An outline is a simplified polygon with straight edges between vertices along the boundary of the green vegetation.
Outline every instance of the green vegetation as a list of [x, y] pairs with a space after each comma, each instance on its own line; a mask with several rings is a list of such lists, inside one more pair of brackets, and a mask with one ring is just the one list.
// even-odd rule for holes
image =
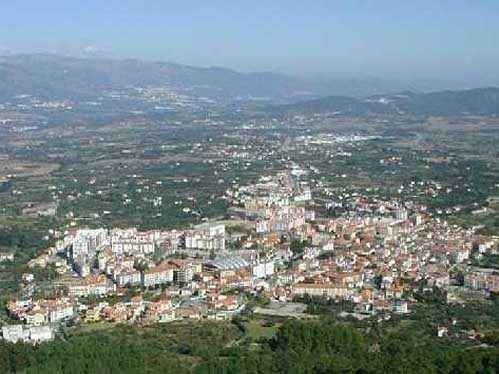
[[279, 324], [269, 321], [265, 321], [254, 319], [243, 323], [248, 335], [252, 340], [257, 341], [262, 338], [266, 338], [267, 339], [271, 338], [275, 336], [279, 328]]
[[53, 343], [36, 346], [0, 343], [0, 367], [7, 373], [21, 372], [28, 373], [144, 373], [292, 373], [405, 373], [491, 373], [499, 371], [499, 350], [497, 346], [479, 347], [470, 343], [459, 343], [449, 338], [438, 338], [418, 329], [414, 324], [389, 322], [385, 327], [363, 329], [326, 319], [318, 321], [286, 321], [278, 329], [275, 335], [255, 327], [254, 321], [250, 322], [248, 345], [256, 339], [260, 344], [259, 349], [250, 349], [245, 345], [231, 344], [242, 337], [236, 327], [225, 322], [211, 323], [192, 322], [145, 327], [125, 326], [112, 330], [81, 333]]
[[291, 243], [290, 248], [293, 253], [293, 254], [297, 255], [303, 253], [306, 247], [311, 245], [312, 244], [307, 241], [293, 240]]
[[[74, 330], [66, 328], [55, 342], [33, 345], [0, 343], [0, 367], [7, 373], [115, 373], [192, 373], [197, 374], [214, 373], [277, 373], [306, 374], [339, 373], [493, 373], [499, 371], [499, 300], [494, 299], [483, 303], [470, 303], [466, 305], [447, 305], [444, 294], [436, 289], [432, 292], [417, 292], [414, 296], [418, 302], [413, 306], [411, 314], [384, 319], [381, 314], [361, 320], [339, 318], [339, 311], [351, 311], [351, 306], [312, 298], [306, 301], [311, 312], [316, 313], [321, 318], [309, 321], [237, 318], [232, 322], [218, 322], [184, 321], [150, 326], [124, 325], [103, 329], [97, 324], [91, 328]], [[438, 327], [447, 327], [447, 333], [442, 337], [437, 337]]]
[[[10, 228], [0, 228], [0, 247], [4, 247], [9, 249], [15, 251], [15, 255], [14, 262], [10, 262], [0, 263], [0, 305], [4, 305], [5, 301], [14, 296], [19, 290], [22, 283], [22, 275], [26, 269], [26, 262], [38, 252], [42, 246], [49, 244], [43, 237], [43, 232], [39, 229], [37, 230], [30, 227], [15, 226]], [[44, 277], [49, 277], [54, 275], [50, 268], [45, 271], [35, 271], [40, 280]]]

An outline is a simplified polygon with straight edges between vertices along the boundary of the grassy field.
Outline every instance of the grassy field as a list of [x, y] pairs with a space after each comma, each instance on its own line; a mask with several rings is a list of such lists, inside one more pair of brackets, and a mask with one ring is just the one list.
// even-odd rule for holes
[[275, 336], [280, 325], [281, 324], [275, 323], [270, 324], [263, 320], [257, 319], [253, 319], [243, 324], [245, 325], [247, 331], [247, 335], [253, 339], [253, 340], [257, 340], [261, 338], [271, 338]]

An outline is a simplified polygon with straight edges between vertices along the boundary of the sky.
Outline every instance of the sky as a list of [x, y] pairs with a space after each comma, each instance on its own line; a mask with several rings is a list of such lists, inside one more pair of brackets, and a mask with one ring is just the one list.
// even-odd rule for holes
[[499, 0], [347, 0], [343, 1], [305, 0], [198, 0], [72, 0], [5, 0], [0, 2], [0, 50], [20, 53], [43, 52], [71, 54], [96, 54], [119, 58], [133, 58], [168, 61], [198, 66], [221, 66], [243, 71], [273, 71], [305, 76], [351, 77], [356, 76], [419, 78], [434, 77], [450, 79], [486, 80], [499, 78]]

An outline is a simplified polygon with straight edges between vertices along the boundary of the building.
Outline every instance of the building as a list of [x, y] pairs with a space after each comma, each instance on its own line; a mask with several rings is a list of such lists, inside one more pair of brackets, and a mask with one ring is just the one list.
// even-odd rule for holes
[[256, 232], [259, 233], [266, 233], [270, 231], [270, 222], [267, 220], [257, 220], [255, 224]]
[[464, 279], [464, 285], [469, 288], [475, 290], [485, 290], [499, 292], [499, 273], [492, 269], [479, 269], [477, 268], [465, 274]]
[[294, 201], [297, 202], [303, 202], [310, 201], [312, 198], [311, 191], [309, 187], [304, 187], [301, 192], [294, 196]]
[[34, 326], [29, 328], [29, 342], [34, 343], [34, 344], [52, 340], [54, 337], [54, 333], [51, 327], [47, 325], [43, 325], [45, 326]]
[[127, 286], [131, 286], [140, 285], [142, 282], [142, 276], [140, 272], [141, 271], [130, 269], [132, 270], [126, 270], [119, 272], [115, 274], [115, 280], [118, 286], [122, 287]]
[[218, 256], [214, 259], [208, 261], [204, 263], [204, 269], [208, 271], [217, 271], [238, 270], [244, 268], [248, 268], [250, 265], [250, 263], [241, 257], [232, 255], [228, 255], [226, 256]]
[[408, 218], [408, 213], [406, 209], [404, 208], [397, 208], [394, 213], [395, 219], [395, 220], [399, 222], [406, 221]]
[[173, 308], [171, 300], [167, 299], [162, 299], [158, 301], [150, 303], [147, 307], [145, 313], [145, 317], [147, 321], [154, 322], [159, 322], [161, 323], [173, 321], [175, 318], [175, 311]]
[[54, 323], [74, 316], [74, 303], [68, 298], [57, 298], [55, 299], [41, 299], [33, 301], [32, 300], [11, 302], [7, 304], [7, 310], [12, 318], [24, 321], [27, 325], [40, 326], [49, 323]]
[[274, 261], [272, 260], [265, 260], [255, 264], [252, 268], [252, 273], [254, 277], [259, 278], [265, 278], [274, 274]]
[[123, 254], [138, 255], [145, 255], [154, 253], [155, 247], [155, 240], [159, 239], [159, 232], [154, 231], [148, 232], [139, 232], [134, 228], [129, 229], [113, 229], [110, 236], [111, 240], [111, 248], [112, 252], [119, 255]]
[[14, 261], [14, 253], [12, 252], [0, 252], [0, 264], [1, 262], [10, 261]]
[[405, 314], [409, 313], [408, 304], [406, 301], [400, 300], [396, 300], [393, 306], [393, 312], [399, 314]]
[[70, 296], [75, 297], [87, 297], [92, 295], [97, 296], [103, 296], [110, 292], [114, 290], [114, 289], [109, 283], [105, 275], [101, 274], [99, 275], [91, 275], [68, 286], [68, 292]]
[[77, 231], [72, 243], [72, 259], [81, 255], [91, 255], [95, 253], [99, 247], [105, 243], [108, 239], [108, 235], [107, 230], [103, 229], [83, 229]]
[[347, 288], [338, 286], [331, 283], [298, 283], [293, 286], [291, 291], [293, 296], [302, 296], [306, 295], [333, 298], [333, 299], [346, 298], [347, 296]]
[[8, 342], [15, 343], [19, 341], [24, 341], [26, 340], [26, 336], [24, 326], [20, 324], [16, 324], [18, 325], [13, 325], [3, 326], [2, 329], [2, 335], [4, 340]]
[[171, 265], [167, 263], [164, 263], [157, 266], [143, 271], [142, 276], [142, 283], [144, 287], [152, 287], [163, 284], [170, 283], [174, 281], [174, 273], [177, 269], [176, 267]]
[[184, 245], [186, 249], [213, 250], [217, 251], [221, 250], [225, 250], [225, 242], [226, 236], [224, 224], [208, 223], [195, 226], [193, 230], [186, 231], [184, 235]]
[[54, 339], [54, 333], [50, 326], [46, 325], [42, 326], [24, 326], [19, 324], [17, 325], [10, 325], [2, 327], [2, 335], [4, 340], [8, 342], [14, 343], [21, 342], [27, 342], [35, 344]]
[[194, 268], [198, 267], [193, 265], [193, 263], [189, 261], [177, 260], [172, 260], [168, 263], [174, 267], [173, 274], [173, 278], [174, 282], [179, 283], [188, 283], [192, 281], [194, 273]]

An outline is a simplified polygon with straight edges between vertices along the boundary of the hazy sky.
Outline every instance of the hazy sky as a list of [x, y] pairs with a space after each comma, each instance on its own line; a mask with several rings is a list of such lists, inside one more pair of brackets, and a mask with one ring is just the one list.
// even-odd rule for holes
[[271, 70], [297, 74], [340, 76], [362, 75], [366, 76], [441, 77], [497, 77], [499, 72], [499, 0], [350, 0], [340, 1], [302, 0], [224, 0], [175, 1], [137, 0], [6, 0], [0, 2], [0, 48], [21, 52], [59, 52], [77, 54], [86, 48], [88, 52], [101, 50], [115, 57], [134, 57], [152, 60], [163, 60], [202, 66], [223, 66], [245, 71]]

